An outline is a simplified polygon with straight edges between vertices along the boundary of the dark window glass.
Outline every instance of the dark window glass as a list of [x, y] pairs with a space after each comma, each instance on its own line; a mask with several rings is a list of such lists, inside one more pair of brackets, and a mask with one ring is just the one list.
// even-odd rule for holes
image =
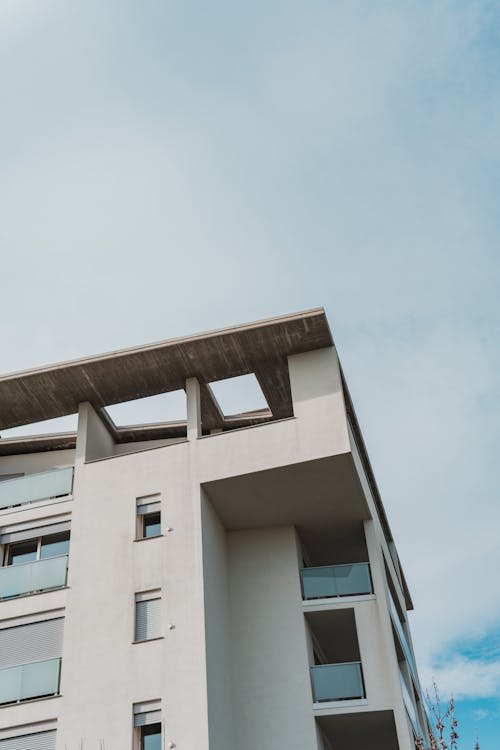
[[37, 559], [37, 548], [38, 544], [37, 540], [11, 544], [9, 547], [7, 565], [14, 565], [29, 562]]
[[141, 750], [161, 750], [161, 723], [147, 725], [141, 728]]
[[143, 516], [143, 535], [145, 538], [150, 537], [157, 536], [161, 534], [161, 512], [154, 512], [156, 513], [147, 514]]
[[43, 559], [56, 556], [64, 555], [69, 553], [69, 545], [70, 535], [69, 532], [57, 534], [42, 537], [40, 559]]

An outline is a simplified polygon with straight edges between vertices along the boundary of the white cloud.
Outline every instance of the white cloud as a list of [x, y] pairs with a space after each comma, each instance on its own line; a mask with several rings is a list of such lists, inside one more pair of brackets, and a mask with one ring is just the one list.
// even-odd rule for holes
[[474, 699], [491, 697], [500, 695], [500, 662], [486, 662], [457, 656], [445, 665], [430, 672], [427, 668], [421, 671], [422, 684], [430, 686], [435, 681], [439, 688], [440, 694], [444, 697], [453, 695], [456, 699]]

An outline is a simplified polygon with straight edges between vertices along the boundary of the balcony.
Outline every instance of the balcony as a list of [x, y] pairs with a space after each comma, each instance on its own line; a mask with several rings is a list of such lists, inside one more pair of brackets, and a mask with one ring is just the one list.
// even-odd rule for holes
[[361, 662], [346, 662], [348, 663], [318, 665], [311, 667], [311, 673], [314, 702], [334, 701], [365, 698], [365, 694], [361, 666]]
[[369, 594], [373, 593], [370, 571], [368, 563], [349, 564], [302, 568], [301, 577], [303, 600], [307, 600]]
[[423, 736], [423, 733], [421, 732], [415, 707], [414, 703], [410, 695], [405, 679], [400, 671], [399, 673], [404, 703], [410, 721], [412, 726], [415, 737]]
[[400, 745], [398, 741], [394, 719], [394, 714], [392, 710], [383, 710], [381, 711], [370, 711], [338, 712], [333, 714], [318, 716], [316, 722], [324, 741], [325, 746], [330, 746], [336, 750], [356, 750], [360, 749], [379, 750], [400, 750]]
[[0, 704], [15, 703], [26, 700], [59, 694], [59, 682], [61, 658], [56, 658], [10, 667], [0, 670]]
[[391, 618], [402, 650], [410, 668], [413, 677], [415, 681], [417, 680], [416, 671], [412, 653], [398, 612], [390, 590], [388, 591], [389, 597], [389, 606]]
[[0, 568], [0, 600], [61, 587], [66, 585], [68, 562], [68, 554], [63, 556], [48, 558], [41, 560]]
[[58, 469], [11, 479], [0, 483], [0, 509], [3, 509], [67, 495], [71, 494], [73, 481], [73, 466], [62, 469]]
[[322, 611], [309, 611], [304, 614], [310, 646], [311, 662], [310, 668], [314, 703], [362, 699], [366, 697], [362, 673], [361, 660], [357, 635], [354, 608], [336, 608]]

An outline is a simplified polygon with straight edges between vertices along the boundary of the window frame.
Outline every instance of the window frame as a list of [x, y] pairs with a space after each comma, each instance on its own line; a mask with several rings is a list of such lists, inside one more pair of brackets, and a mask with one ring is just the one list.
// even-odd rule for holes
[[[145, 643], [163, 638], [162, 632], [162, 610], [161, 612], [162, 593], [161, 588], [158, 588], [134, 593], [134, 608], [133, 612], [134, 616], [133, 621], [133, 644]], [[150, 637], [139, 639], [137, 630], [138, 616], [138, 605], [147, 602], [151, 602], [153, 601], [158, 601], [159, 612], [158, 615], [158, 633]]]
[[[163, 536], [162, 529], [162, 510], [161, 495], [158, 493], [135, 498], [135, 541], [139, 541], [157, 538]], [[159, 533], [154, 534], [147, 536], [145, 532], [146, 528], [145, 519], [158, 514], [159, 516]], [[148, 506], [154, 506], [154, 508], [146, 510], [140, 510]]]
[[15, 564], [9, 563], [9, 559], [12, 548], [23, 544], [36, 543], [36, 558], [25, 563], [17, 563], [20, 564], [24, 564], [38, 562], [42, 560], [49, 559], [52, 557], [60, 557], [69, 555], [69, 550], [61, 555], [54, 555], [42, 558], [41, 556], [42, 546], [42, 540], [50, 538], [50, 537], [67, 535], [68, 537], [67, 541], [70, 542], [71, 538], [71, 531], [63, 531], [45, 535], [41, 535], [33, 538], [20, 541], [9, 542], [5, 547], [2, 564], [2, 567], [15, 567]]
[[[160, 747], [163, 747], [164, 726], [163, 711], [162, 713], [161, 699], [155, 699], [133, 704], [132, 713], [133, 745], [133, 750], [144, 750], [144, 737], [148, 727], [155, 727], [159, 728], [160, 739]], [[151, 715], [143, 721], [144, 715]], [[151, 714], [156, 714], [153, 720]], [[153, 734], [150, 729], [148, 733]]]

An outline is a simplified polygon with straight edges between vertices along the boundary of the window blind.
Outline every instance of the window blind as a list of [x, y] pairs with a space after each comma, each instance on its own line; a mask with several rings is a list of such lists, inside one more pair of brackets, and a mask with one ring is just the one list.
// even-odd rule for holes
[[54, 750], [55, 746], [56, 730], [49, 730], [10, 738], [0, 739], [0, 750]]
[[157, 495], [152, 495], [140, 497], [136, 499], [136, 507], [138, 515], [144, 515], [150, 513], [157, 512], [161, 512], [161, 505], [160, 494], [155, 494]]
[[62, 643], [64, 618], [58, 618], [35, 623], [2, 629], [0, 631], [0, 669], [19, 665], [62, 657]]
[[161, 505], [160, 501], [156, 501], [158, 502], [153, 502], [137, 506], [137, 515], [144, 515], [155, 512], [161, 512]]
[[5, 544], [37, 538], [41, 536], [65, 532], [70, 530], [70, 521], [65, 522], [16, 531], [0, 534], [0, 544]]
[[135, 703], [133, 708], [134, 718], [134, 727], [142, 726], [159, 723], [161, 722], [161, 700], [152, 700], [144, 702]]
[[161, 633], [160, 628], [160, 620], [161, 598], [153, 598], [151, 599], [136, 601], [135, 606], [135, 641], [142, 641], [154, 638], [160, 637]]
[[134, 727], [142, 726], [159, 723], [161, 722], [161, 711], [159, 710], [152, 711], [142, 712], [134, 714]]

